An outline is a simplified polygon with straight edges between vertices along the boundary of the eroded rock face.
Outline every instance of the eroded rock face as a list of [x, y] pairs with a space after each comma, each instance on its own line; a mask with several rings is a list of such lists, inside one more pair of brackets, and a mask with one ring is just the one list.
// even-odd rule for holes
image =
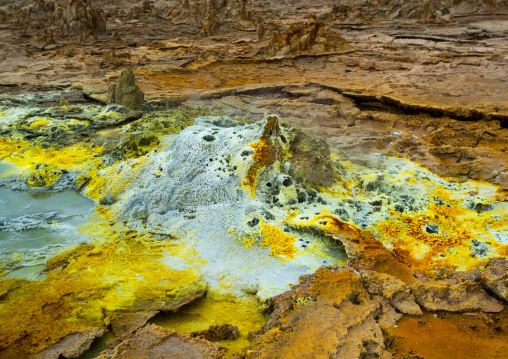
[[93, 340], [103, 335], [106, 330], [99, 328], [92, 328], [92, 329], [78, 333], [71, 334], [65, 337], [53, 345], [46, 349], [41, 353], [37, 354], [32, 358], [39, 359], [58, 359], [62, 357], [67, 358], [77, 358], [87, 350], [92, 344]]
[[325, 23], [317, 21], [315, 15], [311, 14], [304, 25], [291, 24], [289, 30], [282, 32], [273, 32], [272, 37], [268, 46], [260, 50], [259, 55], [279, 56], [328, 54], [347, 51], [353, 49], [338, 32], [329, 28]]
[[64, 4], [56, 6], [52, 20], [56, 25], [60, 26], [62, 33], [66, 34], [70, 33], [79, 34], [87, 34], [91, 31], [98, 33], [106, 32], [106, 17], [104, 11], [98, 7], [94, 7], [85, 0], [66, 0]]
[[121, 313], [115, 316], [111, 321], [111, 329], [113, 334], [117, 337], [133, 333], [138, 329], [144, 326], [150, 318], [154, 317], [159, 311], [139, 311], [141, 312], [125, 313]]
[[295, 128], [289, 136], [291, 158], [289, 159], [290, 167], [289, 174], [296, 179], [301, 178], [303, 182], [313, 187], [319, 187], [317, 186], [327, 187], [331, 185], [335, 177], [333, 163], [330, 157], [330, 152], [329, 147], [325, 141], [321, 138]]
[[216, 359], [223, 358], [224, 354], [224, 350], [218, 344], [212, 343], [202, 339], [192, 337], [188, 335], [181, 335], [169, 330], [164, 329], [154, 324], [150, 324], [142, 328], [128, 338], [124, 338], [111, 344], [108, 344], [109, 348], [102, 352], [98, 358], [101, 359], [136, 359], [144, 357], [149, 358], [171, 359], [176, 358], [203, 359], [203, 358]]
[[416, 302], [427, 310], [436, 311], [440, 310], [451, 311], [457, 311], [459, 312], [481, 310], [487, 312], [499, 312], [503, 310], [503, 305], [489, 295], [475, 283], [466, 281], [456, 284], [452, 284], [442, 281], [436, 281], [434, 282], [420, 283], [412, 285], [412, 290], [415, 296]]
[[189, 334], [193, 337], [201, 338], [209, 341], [214, 342], [220, 340], [232, 340], [237, 339], [239, 335], [239, 328], [230, 324], [221, 324], [219, 325], [213, 325], [206, 329], [201, 331], [195, 331]]
[[394, 308], [405, 314], [414, 315], [421, 315], [422, 313], [421, 309], [415, 301], [414, 295], [404, 282], [397, 278], [386, 274], [369, 271], [361, 272], [363, 278], [367, 283], [367, 290], [372, 294], [378, 294], [388, 299]]
[[370, 296], [361, 277], [352, 271], [334, 267], [322, 267], [313, 275], [302, 277], [300, 285], [294, 286], [290, 292], [274, 297], [271, 301], [273, 311], [271, 319], [260, 332], [254, 333], [253, 338], [263, 339], [259, 345], [251, 347], [248, 354], [240, 356], [244, 358], [263, 358], [286, 357], [360, 358], [367, 357], [390, 358], [391, 356], [386, 350], [382, 330], [386, 326], [393, 325], [400, 317], [385, 299], [379, 296]]
[[481, 11], [488, 12], [496, 11], [499, 2], [488, 0], [475, 1], [473, 0], [460, 0], [456, 1], [450, 0], [428, 0], [413, 2], [409, 2], [401, 4], [393, 0], [373, 0], [368, 3], [375, 6], [384, 7], [384, 12], [390, 19], [403, 18], [418, 19], [435, 20], [439, 18], [451, 15], [464, 14]]
[[481, 274], [481, 281], [488, 289], [494, 293], [500, 298], [507, 302], [508, 302], [508, 260], [504, 259], [499, 259], [491, 260], [488, 266]]
[[361, 358], [369, 357], [388, 358], [392, 357], [380, 339], [387, 328], [394, 332], [393, 325], [403, 317], [398, 311], [413, 316], [423, 316], [419, 305], [428, 310], [455, 312], [471, 311], [500, 312], [504, 308], [495, 299], [489, 296], [474, 282], [465, 283], [465, 279], [469, 274], [454, 276], [448, 281], [430, 281], [424, 278], [411, 285], [388, 274], [361, 269], [355, 270], [348, 266], [343, 268], [333, 267], [322, 267], [314, 274], [300, 277], [300, 284], [295, 286], [289, 291], [273, 298], [269, 301], [271, 313], [271, 318], [261, 330], [250, 335], [255, 344], [237, 358], [270, 358], [285, 355], [286, 357]]
[[116, 84], [112, 84], [109, 89], [109, 102], [119, 104], [125, 107], [129, 110], [138, 110], [142, 108], [144, 101], [144, 94], [135, 83], [135, 79], [134, 74], [132, 70], [122, 70], [120, 75]]

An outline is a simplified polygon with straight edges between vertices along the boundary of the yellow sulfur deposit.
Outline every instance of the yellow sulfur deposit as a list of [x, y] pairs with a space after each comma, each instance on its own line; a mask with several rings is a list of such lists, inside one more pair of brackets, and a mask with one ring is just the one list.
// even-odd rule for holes
[[29, 187], [46, 187], [54, 183], [59, 179], [63, 172], [53, 165], [43, 163], [39, 163], [29, 174], [27, 182]]
[[248, 170], [244, 180], [242, 182], [242, 187], [250, 190], [251, 198], [254, 197], [256, 188], [257, 176], [260, 171], [263, 167], [272, 165], [276, 161], [277, 157], [277, 151], [269, 137], [262, 137], [259, 142], [251, 144], [250, 147], [254, 149], [255, 152], [252, 158], [253, 159], [253, 163]]
[[21, 139], [13, 139], [4, 137], [0, 137], [0, 160], [8, 160], [8, 158], [14, 155], [23, 150], [29, 146], [28, 142]]
[[99, 173], [97, 169], [93, 168], [81, 175], [86, 181], [84, 191], [83, 191], [85, 195], [97, 201], [98, 201], [107, 193], [112, 198], [116, 198], [131, 186], [142, 170], [147, 166], [142, 164], [146, 161], [145, 157], [130, 159], [124, 166], [120, 167], [113, 166], [106, 169]]
[[[470, 270], [485, 261], [485, 257], [473, 255], [470, 250], [477, 242], [487, 240], [490, 245], [488, 249], [492, 256], [505, 255], [508, 245], [499, 244], [491, 233], [487, 231], [487, 227], [501, 228], [507, 225], [507, 220], [503, 217], [469, 210], [456, 204], [451, 203], [447, 205], [440, 205], [432, 204], [424, 212], [404, 214], [394, 211], [390, 214], [394, 217], [387, 220], [378, 222], [372, 229], [374, 233], [380, 234], [379, 239], [389, 247], [393, 247], [392, 251], [400, 261], [417, 270], [425, 272], [445, 266], [452, 267], [462, 270]], [[429, 224], [439, 228], [439, 233], [428, 233], [425, 229]]]
[[263, 221], [261, 221], [261, 232], [264, 239], [260, 244], [260, 247], [270, 247], [272, 255], [280, 259], [292, 259], [297, 251], [294, 244], [296, 239], [296, 236], [291, 235], [284, 233], [281, 229], [267, 224]]
[[[79, 247], [52, 260], [48, 264], [50, 271], [46, 280], [42, 282], [31, 282], [23, 280], [0, 280], [0, 291], [3, 301], [0, 307], [0, 322], [12, 324], [0, 328], [0, 351], [7, 348], [29, 353], [33, 353], [57, 341], [68, 334], [80, 332], [91, 327], [105, 327], [110, 320], [109, 316], [114, 312], [125, 310], [151, 310], [161, 308], [171, 308], [186, 297], [205, 292], [206, 286], [194, 269], [175, 270], [160, 262], [169, 245], [168, 241], [153, 241], [148, 237], [139, 237], [132, 231], [127, 231], [119, 226], [114, 226], [101, 233], [108, 237], [108, 241], [95, 247], [91, 246]], [[16, 327], [17, 331], [12, 331], [11, 327]], [[37, 318], [36, 322], [30, 318]]]
[[92, 144], [86, 143], [77, 143], [75, 145], [58, 149], [54, 148], [42, 148], [36, 145], [28, 148], [24, 151], [16, 155], [12, 155], [4, 159], [21, 167], [35, 168], [38, 163], [44, 163], [53, 165], [58, 167], [72, 169], [80, 169], [94, 163], [99, 163], [100, 159], [97, 157], [101, 152], [101, 148], [94, 147]]
[[178, 313], [168, 313], [159, 315], [150, 321], [154, 323], [168, 329], [181, 333], [187, 333], [207, 329], [209, 326], [227, 323], [238, 327], [241, 336], [234, 340], [220, 340], [218, 343], [226, 348], [228, 357], [239, 352], [250, 344], [248, 337], [248, 333], [258, 330], [265, 324], [267, 320], [266, 316], [262, 314], [262, 307], [254, 298], [250, 299], [238, 300], [234, 299], [218, 301], [207, 298], [202, 298], [184, 307]]

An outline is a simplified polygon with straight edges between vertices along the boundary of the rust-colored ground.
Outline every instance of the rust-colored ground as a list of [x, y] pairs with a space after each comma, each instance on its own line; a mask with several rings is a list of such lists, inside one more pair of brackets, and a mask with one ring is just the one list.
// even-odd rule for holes
[[508, 318], [505, 312], [494, 315], [489, 315], [478, 313], [466, 314], [444, 313], [435, 314], [426, 312], [423, 317], [404, 317], [395, 328], [388, 329], [389, 344], [389, 349], [395, 353], [394, 358], [449, 359], [447, 358], [465, 359], [482, 358], [503, 359], [508, 357]]

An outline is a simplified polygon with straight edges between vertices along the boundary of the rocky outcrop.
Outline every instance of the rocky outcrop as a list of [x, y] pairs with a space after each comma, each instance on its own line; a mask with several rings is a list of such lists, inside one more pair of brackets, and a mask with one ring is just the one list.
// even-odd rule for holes
[[247, 1], [239, 0], [227, 0], [223, 1], [211, 0], [199, 0], [192, 3], [187, 0], [185, 0], [174, 7], [169, 7], [164, 11], [164, 15], [171, 22], [175, 24], [188, 24], [201, 27], [200, 33], [206, 35], [216, 35], [219, 31], [223, 33], [231, 29], [232, 24], [245, 21], [252, 26], [252, 14], [248, 7]]
[[37, 359], [49, 359], [70, 358], [79, 358], [91, 345], [95, 339], [103, 335], [105, 329], [95, 328], [91, 328], [80, 333], [76, 333], [68, 335], [32, 358]]
[[144, 94], [135, 83], [134, 71], [130, 70], [122, 70], [120, 75], [116, 84], [111, 84], [108, 90], [108, 103], [120, 104], [129, 110], [140, 110], [144, 103]]
[[361, 272], [362, 277], [366, 283], [366, 287], [370, 294], [380, 295], [389, 300], [391, 305], [400, 312], [411, 315], [421, 315], [422, 313], [421, 309], [415, 301], [414, 295], [412, 293], [410, 288], [401, 280], [387, 274], [370, 271]]
[[305, 183], [313, 187], [319, 187], [317, 186], [328, 187], [333, 183], [335, 175], [333, 163], [330, 156], [330, 150], [328, 144], [321, 138], [308, 133], [297, 128], [293, 128], [293, 131], [289, 132], [288, 140], [290, 144], [289, 151], [292, 155], [289, 159], [290, 164], [289, 173], [292, 177]]
[[315, 274], [302, 277], [301, 284], [293, 287], [291, 291], [275, 297], [269, 301], [272, 312], [270, 321], [258, 332], [252, 334], [252, 339], [260, 343], [250, 348], [241, 358], [264, 358], [285, 357], [289, 358], [310, 357], [355, 359], [364, 357], [391, 358], [390, 354], [386, 349], [382, 332], [385, 327], [393, 325], [400, 317], [385, 299], [377, 295], [371, 296], [365, 288], [362, 278], [351, 270], [334, 267], [322, 267]]
[[[271, 318], [260, 331], [251, 333], [251, 339], [255, 344], [236, 358], [309, 357], [336, 358], [363, 358], [368, 357], [391, 358], [383, 340], [383, 331], [388, 328], [393, 331], [394, 326], [402, 317], [399, 311], [405, 314], [423, 316], [419, 304], [427, 310], [456, 312], [471, 311], [500, 312], [504, 308], [495, 299], [489, 296], [474, 282], [465, 283], [465, 278], [470, 275], [452, 275], [450, 281], [422, 281], [409, 285], [391, 275], [365, 270], [357, 271], [348, 266], [344, 268], [332, 267], [322, 267], [312, 275], [301, 276], [299, 285], [293, 286], [291, 290], [269, 300]], [[493, 270], [501, 270], [501, 264], [493, 264]]]
[[415, 296], [417, 303], [427, 310], [434, 311], [453, 311], [458, 312], [475, 311], [480, 310], [486, 312], [499, 312], [503, 310], [503, 305], [493, 298], [488, 295], [477, 283], [466, 281], [461, 283], [453, 284], [443, 281], [435, 281], [431, 282], [414, 284], [411, 288]]
[[213, 325], [206, 329], [201, 331], [195, 331], [190, 333], [191, 337], [195, 337], [204, 339], [213, 342], [221, 340], [232, 340], [237, 339], [239, 335], [239, 328], [230, 324], [221, 324], [219, 325]]
[[496, 295], [501, 299], [508, 302], [508, 261], [504, 258], [498, 259], [491, 260], [488, 266], [481, 274], [481, 281], [485, 287]]
[[52, 22], [59, 26], [63, 34], [67, 34], [71, 33], [76, 34], [88, 34], [90, 30], [96, 33], [102, 33], [106, 31], [106, 17], [104, 11], [98, 7], [94, 7], [85, 0], [66, 0], [65, 4], [59, 5], [56, 7], [53, 15]]
[[315, 15], [311, 14], [304, 25], [291, 24], [288, 30], [281, 32], [273, 32], [270, 42], [258, 52], [258, 56], [287, 57], [305, 55], [320, 55], [337, 53], [350, 51], [354, 48], [337, 32], [328, 27], [324, 22], [317, 21]]

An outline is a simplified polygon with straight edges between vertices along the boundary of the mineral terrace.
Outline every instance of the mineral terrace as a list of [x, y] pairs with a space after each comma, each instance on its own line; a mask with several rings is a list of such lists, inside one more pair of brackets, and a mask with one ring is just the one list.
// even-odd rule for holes
[[54, 0], [0, 0], [0, 358], [160, 359], [215, 358], [431, 359], [508, 358], [508, 1], [504, 0], [283, 0]]

